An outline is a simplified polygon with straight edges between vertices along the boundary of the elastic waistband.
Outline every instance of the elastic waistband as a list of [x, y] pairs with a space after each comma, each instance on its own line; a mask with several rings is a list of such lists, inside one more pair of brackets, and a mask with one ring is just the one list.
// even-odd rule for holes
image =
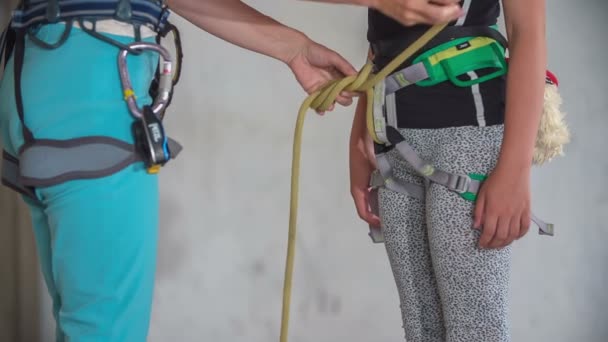
[[[135, 36], [134, 29], [132, 25], [127, 23], [112, 19], [105, 20], [96, 21], [95, 26], [95, 31], [102, 33], [110, 34], [114, 35], [134, 38]], [[157, 34], [150, 28], [146, 26], [142, 26], [140, 29], [142, 38], [146, 38], [155, 37]], [[73, 26], [80, 29], [80, 25], [78, 22], [74, 22]], [[92, 27], [86, 26], [90, 29]]]

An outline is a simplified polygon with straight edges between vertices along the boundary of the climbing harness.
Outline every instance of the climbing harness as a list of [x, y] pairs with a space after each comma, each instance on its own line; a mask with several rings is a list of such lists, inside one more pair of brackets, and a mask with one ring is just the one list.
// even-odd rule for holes
[[[134, 163], [143, 162], [149, 174], [158, 173], [160, 168], [180, 153], [181, 147], [177, 142], [167, 137], [162, 124], [164, 114], [171, 101], [173, 89], [179, 80], [182, 58], [181, 42], [177, 28], [167, 21], [169, 11], [162, 1], [152, 0], [50, 0], [40, 3], [30, 3], [22, 2], [13, 14], [11, 22], [2, 35], [0, 42], [0, 60], [4, 57], [3, 69], [10, 57], [14, 58], [15, 99], [25, 141], [16, 157], [3, 150], [2, 175], [2, 184], [36, 201], [35, 188], [60, 184], [69, 180], [100, 178], [116, 173]], [[131, 144], [108, 136], [88, 136], [65, 140], [37, 139], [25, 123], [21, 79], [24, 57], [24, 46], [26, 37], [44, 49], [56, 49], [66, 41], [75, 20], [85, 33], [119, 48], [118, 67], [125, 100], [133, 119], [132, 130], [135, 142]], [[158, 65], [155, 78], [149, 90], [154, 101], [151, 105], [138, 106], [128, 72], [126, 61], [128, 54], [139, 54], [144, 51], [150, 51], [158, 53], [162, 62]], [[130, 44], [123, 44], [95, 31], [95, 23], [101, 20], [116, 20], [133, 25], [135, 42]], [[66, 29], [56, 43], [43, 42], [36, 37], [36, 29], [42, 25], [64, 21]], [[174, 34], [177, 65], [168, 51], [159, 42], [170, 33]], [[141, 42], [141, 29], [144, 25], [156, 32], [156, 44]]]
[[[367, 98], [366, 118], [368, 130], [376, 145], [378, 169], [373, 175], [371, 183], [374, 193], [380, 186], [418, 198], [424, 198], [424, 186], [396, 181], [392, 176], [392, 168], [385, 154], [392, 147], [428, 181], [443, 185], [468, 201], [474, 201], [486, 175], [474, 174], [453, 174], [439, 169], [419, 157], [397, 129], [396, 110], [393, 96], [398, 90], [411, 85], [429, 86], [448, 80], [459, 86], [466, 87], [504, 75], [507, 71], [507, 63], [504, 54], [507, 47], [506, 39], [500, 35], [495, 27], [449, 27], [445, 24], [433, 26], [415, 41], [379, 42], [375, 49], [394, 48], [398, 46], [405, 49], [374, 75], [374, 64], [369, 60], [358, 74], [330, 82], [320, 90], [308, 96], [301, 106], [297, 118], [294, 137], [292, 162], [289, 228], [283, 294], [280, 341], [287, 342], [295, 252], [295, 248], [299, 185], [301, 142], [304, 119], [308, 108], [323, 112], [331, 106], [342, 91], [363, 92]], [[539, 235], [553, 235], [555, 227], [533, 215], [533, 220], [539, 227]], [[484, 77], [461, 79], [460, 76], [477, 69], [493, 70]], [[381, 230], [372, 227], [369, 234], [374, 242], [383, 242]], [[377, 209], [377, 197], [372, 197], [369, 203]], [[557, 148], [549, 159], [560, 152], [561, 145]], [[561, 124], [550, 129], [566, 129]], [[551, 113], [561, 119], [561, 112]], [[542, 117], [547, 116], [546, 107]], [[400, 69], [404, 64], [409, 66]]]

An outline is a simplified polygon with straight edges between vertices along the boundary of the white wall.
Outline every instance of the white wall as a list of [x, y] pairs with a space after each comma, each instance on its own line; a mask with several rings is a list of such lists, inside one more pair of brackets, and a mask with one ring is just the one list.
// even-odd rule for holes
[[[265, 342], [278, 340], [287, 231], [291, 145], [296, 112], [304, 95], [286, 67], [277, 62], [236, 48], [198, 31], [182, 20], [178, 20], [185, 44], [185, 71], [167, 121], [167, 129], [187, 147], [182, 156], [162, 172], [162, 227], [159, 268], [150, 341], [230, 341]], [[602, 342], [608, 341], [608, 296], [603, 286], [608, 282], [608, 250], [604, 247], [608, 236], [607, 155], [603, 148], [608, 142], [604, 130], [608, 125], [607, 77], [604, 47], [608, 6], [604, 0], [571, 1], [548, 0], [549, 67], [558, 74], [574, 137], [565, 157], [534, 172], [534, 211], [557, 224], [557, 237], [549, 238], [531, 234], [516, 244], [512, 286], [513, 341]], [[311, 113], [305, 125], [299, 226], [290, 341], [365, 341], [386, 342], [403, 340], [398, 300], [383, 246], [370, 244], [365, 224], [357, 220], [348, 189], [347, 144], [353, 107], [320, 118]], [[343, 53], [355, 66], [364, 63], [366, 14], [364, 10], [294, 1], [252, 1], [248, 3], [302, 30], [315, 39]]]

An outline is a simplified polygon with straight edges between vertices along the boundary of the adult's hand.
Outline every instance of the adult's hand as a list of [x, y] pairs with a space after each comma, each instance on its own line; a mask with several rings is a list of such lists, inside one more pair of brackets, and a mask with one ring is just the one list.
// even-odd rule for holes
[[411, 26], [419, 24], [427, 24], [432, 25], [441, 23], [445, 23], [458, 19], [463, 13], [460, 4], [460, 0], [307, 0], [318, 2], [359, 5], [375, 9], [406, 26]]
[[374, 0], [375, 4], [374, 8], [397, 21], [406, 26], [411, 26], [419, 24], [427, 24], [432, 25], [442, 23], [446, 23], [457, 19], [464, 14], [460, 4], [460, 0]]

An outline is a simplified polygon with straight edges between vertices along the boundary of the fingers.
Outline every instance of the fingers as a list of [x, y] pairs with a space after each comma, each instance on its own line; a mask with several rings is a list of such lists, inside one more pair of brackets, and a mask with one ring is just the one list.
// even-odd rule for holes
[[374, 227], [380, 227], [380, 221], [379, 217], [372, 212], [370, 208], [369, 197], [369, 190], [353, 189], [352, 194], [358, 215], [360, 218], [369, 224]]
[[399, 0], [401, 2], [396, 5], [392, 0], [393, 4], [389, 4], [390, 1], [384, 1], [384, 5], [385, 9], [384, 13], [396, 19], [406, 26], [411, 26], [419, 24], [433, 24], [446, 23], [457, 19], [464, 14], [457, 0], [435, 0], [431, 1], [423, 0], [409, 0], [411, 1]]
[[430, 3], [424, 7], [420, 13], [421, 16], [427, 23], [432, 24], [445, 23], [450, 22], [457, 19], [464, 14], [462, 8], [457, 4], [437, 5]]
[[527, 211], [521, 216], [521, 220], [520, 222], [521, 228], [519, 232], [517, 239], [521, 239], [523, 237], [528, 233], [531, 223], [531, 216], [529, 211]]
[[498, 248], [502, 246], [508, 238], [510, 226], [510, 218], [499, 217], [497, 225], [496, 232], [493, 238], [488, 245], [488, 248]]
[[335, 68], [341, 73], [346, 76], [350, 76], [355, 75], [357, 74], [357, 70], [345, 59], [342, 56], [335, 52], [333, 52], [329, 54], [329, 58], [331, 65]]
[[[359, 94], [354, 92], [344, 91], [340, 93], [340, 95], [336, 98], [336, 102], [341, 105], [347, 107], [353, 104], [353, 97], [355, 97], [359, 96]], [[326, 111], [332, 111], [335, 109], [335, 105], [333, 104], [325, 111], [317, 111], [317, 114], [322, 115], [324, 115]]]
[[482, 233], [479, 239], [479, 248], [489, 248], [489, 243], [493, 240], [495, 235], [497, 231], [498, 221], [498, 217], [486, 215], [484, 216]]
[[474, 222], [473, 228], [476, 229], [480, 229], [482, 225], [483, 221], [483, 216], [485, 208], [485, 196], [483, 190], [479, 192], [476, 202], [475, 201]]
[[337, 97], [336, 101], [341, 105], [346, 106], [350, 106], [353, 102], [352, 98], [350, 97], [348, 97], [342, 96], [341, 95]]
[[509, 246], [514, 241], [521, 238], [529, 231], [529, 227], [531, 222], [527, 213], [520, 216], [516, 215], [512, 217], [507, 216], [499, 217], [496, 231], [492, 240], [488, 243], [486, 248], [503, 248]]

